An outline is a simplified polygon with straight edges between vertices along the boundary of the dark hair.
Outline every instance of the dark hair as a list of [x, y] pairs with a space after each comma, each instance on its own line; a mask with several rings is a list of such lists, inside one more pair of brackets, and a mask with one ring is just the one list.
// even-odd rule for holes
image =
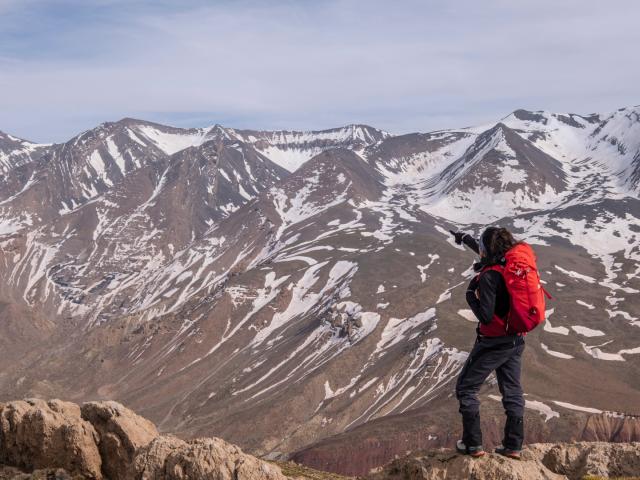
[[507, 228], [493, 227], [488, 227], [483, 233], [481, 237], [483, 243], [487, 251], [487, 256], [489, 260], [499, 262], [508, 250], [518, 242]]

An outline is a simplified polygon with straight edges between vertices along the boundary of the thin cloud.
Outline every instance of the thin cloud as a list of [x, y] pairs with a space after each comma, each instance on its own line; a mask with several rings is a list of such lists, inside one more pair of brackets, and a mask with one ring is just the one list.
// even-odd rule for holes
[[[518, 107], [583, 112], [604, 111], [636, 103], [640, 66], [634, 59], [640, 38], [636, 24], [640, 3], [622, 0], [615, 8], [596, 1], [475, 2], [326, 0], [322, 1], [163, 2], [106, 0], [98, 2], [58, 1], [58, 9], [45, 8], [45, 1], [28, 0], [25, 4], [1, 0], [0, 37], [0, 91], [4, 92], [0, 112], [0, 129], [42, 141], [63, 140], [102, 121], [132, 116], [182, 125], [222, 123], [233, 126], [263, 128], [322, 128], [354, 122], [367, 123], [398, 133], [460, 126], [493, 121]], [[24, 31], [4, 27], [9, 22], [25, 21]]]

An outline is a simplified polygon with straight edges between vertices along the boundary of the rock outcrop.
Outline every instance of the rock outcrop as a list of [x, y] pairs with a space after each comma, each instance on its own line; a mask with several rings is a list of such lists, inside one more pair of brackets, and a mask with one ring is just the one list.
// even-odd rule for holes
[[237, 447], [217, 438], [208, 438], [198, 439], [187, 442], [171, 436], [160, 436], [139, 452], [131, 468], [128, 478], [139, 480], [180, 480], [199, 479], [232, 480], [238, 479], [255, 480], [285, 480], [286, 478], [277, 466], [264, 462], [244, 453]]
[[[362, 424], [337, 435], [319, 441], [291, 454], [289, 459], [319, 470], [336, 472], [343, 475], [360, 476], [365, 475], [373, 468], [387, 464], [397, 458], [405, 457], [410, 452], [434, 451], [441, 448], [452, 448], [461, 434], [461, 422], [451, 414], [457, 414], [457, 406], [450, 403], [440, 405], [430, 409], [416, 409], [402, 414], [383, 417]], [[622, 416], [610, 414], [593, 414], [581, 412], [567, 412], [547, 422], [544, 417], [529, 411], [525, 414], [525, 438], [527, 444], [540, 443], [572, 444], [576, 442], [600, 442], [627, 443], [640, 441], [640, 418], [626, 415]], [[504, 421], [502, 403], [487, 398], [482, 404], [482, 421], [483, 443], [486, 449], [492, 449], [502, 442]]]
[[564, 475], [571, 480], [576, 479], [581, 479], [586, 476], [613, 477], [619, 477], [640, 476], [640, 443], [579, 442], [571, 444], [535, 444], [528, 447], [529, 451], [541, 461], [548, 469]]
[[80, 408], [75, 404], [58, 400], [47, 401], [36, 399], [29, 399], [22, 401], [15, 401], [0, 406], [0, 463], [30, 471], [45, 468], [61, 468], [87, 478], [102, 479], [102, 462], [98, 447], [98, 435], [92, 424], [82, 418]]
[[[0, 404], [0, 480], [270, 480], [305, 479], [328, 480], [338, 478], [332, 474], [320, 472], [313, 475], [283, 474], [279, 466], [261, 460], [218, 438], [202, 438], [186, 441], [170, 435], [160, 435], [152, 423], [116, 402], [89, 402], [82, 405], [56, 400], [29, 399]], [[535, 444], [527, 446], [520, 462], [492, 454], [476, 460], [445, 449], [432, 450], [396, 459], [388, 465], [370, 473], [365, 479], [426, 480], [463, 479], [486, 480], [580, 480], [589, 475], [600, 477], [621, 477], [640, 476], [640, 443], [579, 442], [563, 444]]]
[[521, 461], [514, 461], [498, 455], [488, 455], [481, 459], [474, 459], [460, 455], [450, 450], [429, 452], [419, 456], [395, 460], [387, 467], [369, 476], [370, 480], [433, 480], [456, 479], [492, 480], [566, 480], [565, 476], [554, 473], [548, 469], [534, 455], [525, 455]]
[[279, 467], [244, 453], [237, 447], [217, 438], [204, 438], [186, 442], [170, 435], [160, 435], [152, 423], [118, 403], [110, 401], [85, 403], [81, 407], [73, 403], [56, 400], [49, 401], [31, 399], [0, 404], [0, 479], [116, 480], [286, 480]]
[[92, 425], [98, 433], [99, 439], [98, 447], [103, 460], [103, 471], [106, 477], [110, 479], [125, 478], [128, 467], [133, 462], [138, 450], [147, 445], [159, 434], [154, 424], [116, 402], [107, 401], [105, 402], [89, 402], [82, 405], [81, 409], [82, 417]]
[[492, 480], [581, 480], [587, 476], [626, 478], [640, 475], [640, 443], [617, 444], [602, 442], [581, 442], [570, 444], [533, 444], [524, 448], [521, 461], [508, 459], [496, 454], [488, 454], [479, 459], [459, 455], [453, 451], [444, 449], [417, 454], [395, 460], [385, 467], [372, 472], [366, 479], [371, 480], [434, 480], [457, 479]]

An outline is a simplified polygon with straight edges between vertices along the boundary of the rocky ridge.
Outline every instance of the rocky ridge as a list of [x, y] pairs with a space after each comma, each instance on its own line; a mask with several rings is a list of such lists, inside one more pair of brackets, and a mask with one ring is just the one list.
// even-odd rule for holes
[[[154, 424], [114, 401], [88, 402], [80, 405], [59, 400], [26, 399], [0, 405], [0, 479], [152, 480], [259, 480], [285, 480], [289, 478], [324, 480], [341, 478], [327, 472], [314, 472], [289, 463], [282, 466], [291, 476], [286, 476], [279, 466], [246, 454], [238, 447], [218, 438], [202, 438], [186, 441], [170, 435], [160, 435]], [[571, 444], [533, 444], [526, 448], [521, 462], [490, 454], [481, 459], [474, 459], [443, 449], [411, 454], [370, 472], [363, 480], [401, 479], [412, 480], [431, 480], [467, 478], [478, 480], [581, 480], [590, 474], [604, 477], [640, 475], [640, 443], [579, 442]]]
[[160, 435], [153, 424], [116, 402], [90, 402], [79, 405], [59, 400], [28, 399], [1, 404], [0, 410], [0, 478], [29, 478], [138, 480], [221, 479], [248, 480], [253, 479], [282, 480], [286, 478], [277, 466], [265, 462], [244, 453], [237, 447], [217, 438], [206, 438], [187, 441], [168, 435]]
[[524, 448], [521, 461], [515, 461], [492, 453], [478, 460], [459, 455], [450, 450], [439, 450], [395, 460], [391, 464], [372, 473], [367, 478], [371, 480], [393, 479], [414, 480], [470, 479], [477, 480], [575, 480], [607, 478], [631, 478], [640, 473], [640, 443], [616, 444], [601, 442], [581, 442], [572, 444], [533, 444]]

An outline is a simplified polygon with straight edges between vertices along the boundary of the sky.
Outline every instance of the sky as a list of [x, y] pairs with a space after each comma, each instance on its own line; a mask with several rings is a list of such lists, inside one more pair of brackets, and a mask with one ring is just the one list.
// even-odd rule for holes
[[0, 0], [0, 130], [37, 142], [59, 142], [106, 121], [132, 117], [178, 126], [206, 126], [218, 123], [229, 127], [264, 129], [320, 129], [362, 122], [395, 133], [436, 130], [495, 122], [517, 108], [578, 113], [606, 112], [640, 103], [640, 63], [638, 59], [640, 4], [637, 0], [439, 0], [219, 0]]

